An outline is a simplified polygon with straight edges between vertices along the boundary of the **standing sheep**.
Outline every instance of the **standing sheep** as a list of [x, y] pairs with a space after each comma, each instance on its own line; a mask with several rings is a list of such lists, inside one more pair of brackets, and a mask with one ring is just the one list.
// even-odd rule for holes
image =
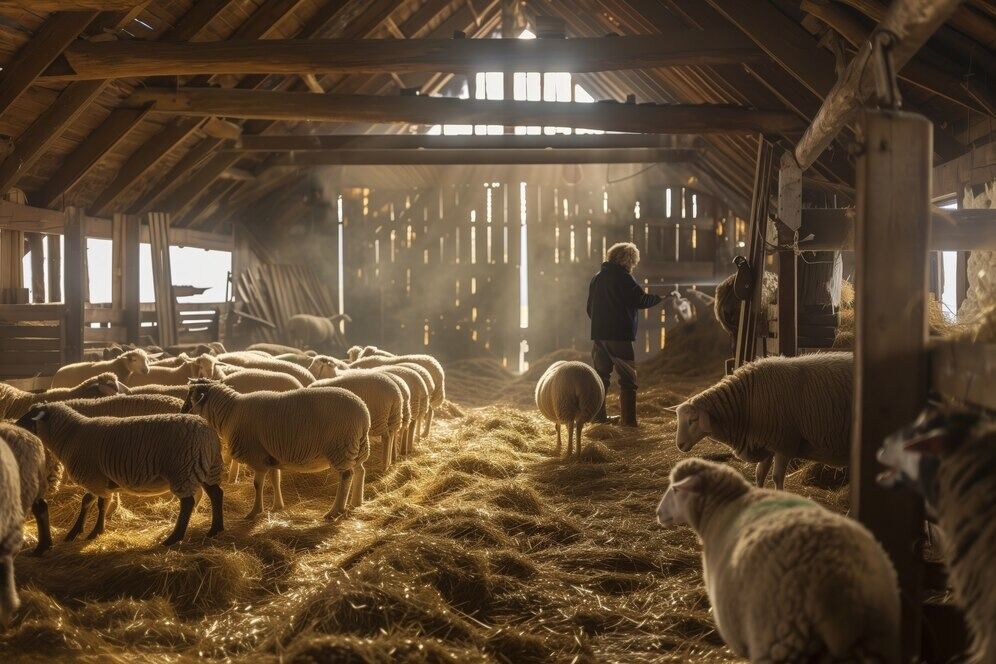
[[403, 394], [392, 377], [376, 371], [352, 370], [332, 378], [316, 381], [309, 388], [330, 387], [340, 387], [350, 391], [361, 399], [367, 407], [370, 415], [370, 426], [369, 435], [379, 437], [383, 444], [383, 464], [385, 469], [389, 468], [394, 454], [396, 445], [400, 445], [399, 436], [401, 429], [404, 407]]
[[372, 356], [384, 356], [389, 357], [394, 356], [394, 354], [374, 346], [353, 346], [347, 350], [347, 356], [350, 362], [353, 362], [360, 358]]
[[132, 388], [124, 387], [123, 393], [134, 395], [162, 395], [169, 396], [181, 399], [185, 399], [188, 391], [187, 385], [144, 385]]
[[561, 427], [565, 423], [568, 427], [567, 457], [581, 454], [581, 438], [583, 425], [594, 418], [605, 398], [603, 383], [592, 367], [581, 361], [557, 361], [550, 365], [538, 381], [535, 390], [535, 398], [537, 406], [542, 414], [556, 424], [557, 442], [557, 455], [561, 453], [562, 446]]
[[261, 351], [273, 356], [284, 354], [297, 354], [295, 355], [305, 354], [305, 351], [299, 348], [279, 344], [263, 343], [253, 343], [245, 349], [248, 351]]
[[412, 453], [417, 435], [420, 441], [420, 430], [421, 424], [428, 415], [429, 407], [429, 401], [431, 393], [422, 374], [409, 367], [398, 365], [387, 365], [376, 370], [402, 380], [407, 388], [410, 399], [410, 424], [403, 436], [402, 452], [406, 455]]
[[54, 388], [38, 394], [27, 392], [6, 384], [0, 383], [0, 419], [16, 419], [23, 415], [32, 405], [42, 402], [52, 402], [80, 398], [95, 398], [117, 394], [124, 390], [113, 373], [108, 372], [85, 380], [80, 384], [71, 388]]
[[23, 511], [20, 498], [21, 494], [18, 463], [7, 443], [0, 438], [0, 626], [7, 627], [20, 605], [14, 574], [14, 558], [22, 545]]
[[440, 407], [445, 399], [445, 373], [440, 363], [434, 357], [424, 354], [388, 356], [374, 355], [361, 358], [349, 365], [354, 368], [373, 368], [391, 365], [399, 365], [412, 364], [417, 365], [427, 371], [430, 375], [433, 383], [428, 416], [421, 435], [428, 435], [432, 422], [434, 409]]
[[788, 463], [796, 457], [836, 466], [848, 466], [850, 458], [850, 440], [853, 381], [853, 359], [851, 353], [816, 353], [798, 357], [769, 357], [745, 365], [710, 388], [677, 406], [677, 447], [686, 454], [704, 437], [709, 436], [729, 446], [737, 457], [745, 461], [757, 463], [756, 480], [758, 486], [763, 486], [773, 459], [775, 487], [782, 490]]
[[313, 375], [305, 368], [293, 363], [280, 360], [251, 352], [233, 352], [215, 356], [203, 356], [197, 360], [201, 366], [201, 377], [215, 377], [215, 366], [220, 363], [245, 368], [259, 369], [286, 373], [296, 378], [305, 387], [315, 380]]
[[60, 368], [53, 378], [51, 387], [55, 388], [76, 386], [89, 378], [108, 372], [114, 373], [119, 381], [124, 382], [130, 374], [147, 374], [149, 370], [149, 356], [142, 349], [136, 349], [125, 352], [115, 359], [95, 362], [85, 362], [67, 365]]
[[733, 652], [754, 662], [869, 662], [898, 663], [900, 604], [896, 572], [881, 546], [862, 525], [799, 496], [751, 487], [733, 468], [699, 459], [687, 459], [678, 463], [671, 472], [671, 484], [657, 508], [657, 519], [662, 526], [691, 525], [702, 543], [703, 573], [717, 629]]
[[888, 468], [878, 479], [884, 486], [909, 485], [925, 497], [947, 539], [948, 546], [943, 547], [955, 600], [963, 608], [972, 641], [971, 661], [989, 664], [996, 660], [996, 553], [996, 425], [974, 413], [932, 408], [927, 410], [910, 426], [888, 437], [878, 453], [879, 461]]
[[350, 321], [349, 317], [342, 314], [330, 317], [324, 317], [305, 314], [298, 314], [289, 318], [285, 325], [285, 332], [293, 343], [300, 348], [329, 349], [336, 346], [341, 346], [342, 336], [337, 324], [343, 320]]
[[174, 529], [162, 545], [169, 546], [183, 539], [195, 504], [195, 494], [201, 486], [210, 498], [212, 509], [212, 522], [208, 537], [223, 531], [223, 493], [219, 484], [222, 471], [220, 445], [214, 430], [200, 418], [178, 414], [120, 418], [105, 417], [87, 418], [62, 403], [36, 405], [18, 421], [18, 425], [36, 433], [65, 466], [69, 476], [87, 491], [82, 497], [78, 518], [65, 537], [66, 541], [72, 541], [82, 532], [90, 504], [97, 498], [97, 521], [86, 539], [92, 539], [104, 532], [107, 503], [113, 491], [144, 495], [154, 495], [170, 491], [180, 499], [180, 509]]
[[[150, 367], [148, 372], [143, 374], [132, 374], [124, 381], [128, 387], [135, 387], [152, 384], [157, 385], [186, 385], [188, 380], [199, 376], [199, 361], [181, 354], [179, 363], [175, 366], [168, 366], [154, 365]], [[208, 354], [201, 357], [214, 357]]]
[[11, 423], [0, 422], [0, 440], [5, 441], [13, 454], [18, 466], [20, 492], [19, 496], [21, 511], [25, 518], [30, 510], [36, 521], [38, 533], [38, 541], [32, 555], [40, 555], [52, 547], [48, 507], [46, 496], [48, 489], [48, 475], [47, 456], [41, 441], [35, 436]]
[[[318, 472], [330, 467], [339, 473], [339, 484], [333, 506], [325, 516], [329, 520], [345, 512], [347, 497], [353, 507], [362, 504], [365, 479], [364, 463], [369, 455], [370, 414], [361, 399], [347, 390], [335, 387], [318, 388], [281, 393], [263, 392], [241, 395], [230, 387], [204, 379], [199, 379], [191, 384], [184, 410], [201, 416], [216, 429], [227, 445], [233, 459], [249, 466], [254, 472], [255, 501], [247, 519], [252, 519], [262, 512], [262, 491], [265, 478], [272, 471], [286, 469], [301, 472]], [[279, 475], [273, 477], [275, 496], [280, 496]]]

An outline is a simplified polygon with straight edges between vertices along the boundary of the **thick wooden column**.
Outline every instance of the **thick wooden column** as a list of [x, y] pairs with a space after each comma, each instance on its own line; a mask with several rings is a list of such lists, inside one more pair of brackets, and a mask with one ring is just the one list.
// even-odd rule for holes
[[854, 409], [851, 467], [851, 513], [873, 532], [890, 556], [898, 572], [904, 602], [902, 639], [903, 661], [912, 661], [919, 651], [922, 563], [918, 544], [923, 522], [922, 500], [906, 489], [882, 490], [874, 480], [880, 469], [875, 457], [884, 437], [913, 420], [925, 405], [928, 385], [926, 300], [932, 144], [932, 124], [921, 116], [903, 112], [863, 110], [858, 117], [863, 150], [857, 162], [856, 279], [856, 319]]
[[796, 235], [802, 223], [802, 172], [791, 153], [787, 152], [783, 155], [779, 172], [778, 191], [778, 220], [776, 224], [778, 245], [783, 248], [778, 251], [778, 342], [779, 354], [789, 357], [795, 356], [798, 350], [797, 323], [798, 298], [797, 293], [797, 260], [794, 248]]
[[65, 235], [64, 288], [66, 310], [63, 333], [64, 362], [81, 362], [83, 355], [83, 336], [84, 314], [83, 282], [85, 278], [84, 265], [85, 240], [83, 209], [72, 207], [66, 209]]
[[46, 299], [45, 277], [44, 268], [45, 261], [44, 254], [44, 236], [39, 233], [27, 233], [26, 238], [30, 253], [31, 276], [32, 280], [31, 289], [33, 303], [44, 303]]
[[123, 323], [126, 333], [126, 338], [129, 343], [138, 343], [140, 331], [140, 278], [139, 269], [140, 217], [132, 215], [115, 214], [112, 221], [113, 251], [112, 297], [113, 307], [123, 312]]
[[62, 301], [62, 248], [61, 244], [62, 236], [58, 235], [46, 235], [47, 250], [48, 272], [48, 302], [53, 303]]

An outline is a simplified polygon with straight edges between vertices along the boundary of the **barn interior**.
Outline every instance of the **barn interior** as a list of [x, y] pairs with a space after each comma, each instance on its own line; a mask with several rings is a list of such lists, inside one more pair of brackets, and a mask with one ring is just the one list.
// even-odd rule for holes
[[[174, 550], [157, 545], [176, 509], [174, 499], [127, 496], [100, 540], [61, 544], [40, 559], [21, 552], [15, 561], [23, 609], [0, 639], [4, 659], [335, 661], [738, 661], [712, 624], [693, 532], [658, 530], [652, 516], [676, 460], [674, 406], [755, 357], [855, 349], [854, 443], [848, 471], [808, 463], [793, 469], [785, 486], [866, 524], [892, 558], [903, 590], [903, 660], [947, 661], [966, 647], [960, 613], [947, 595], [943, 566], [921, 548], [922, 500], [876, 486], [875, 450], [937, 395], [996, 411], [996, 337], [968, 334], [996, 301], [996, 4], [989, 0], [358, 0], [0, 0], [0, 382], [40, 394], [64, 364], [108, 358], [130, 344], [175, 355], [215, 341], [234, 351], [257, 343], [294, 344], [287, 323], [299, 313], [334, 319], [336, 335], [312, 349], [342, 358], [353, 344], [435, 356], [447, 370], [447, 400], [415, 454], [385, 469], [371, 456], [368, 502], [341, 522], [322, 521], [335, 476], [286, 473], [287, 509], [244, 524], [236, 517], [253, 502], [251, 481], [225, 485], [231, 526], [218, 540], [202, 537], [205, 514], [195, 513], [190, 540]], [[564, 461], [553, 452], [552, 428], [534, 409], [535, 380], [556, 360], [589, 358], [588, 283], [615, 242], [635, 242], [642, 256], [634, 277], [665, 302], [640, 314], [636, 349], [641, 385], [639, 430], [591, 425], [580, 460]], [[717, 285], [736, 273], [746, 289], [729, 335], [712, 314]], [[66, 480], [50, 502], [56, 534], [72, 523], [81, 489]], [[716, 442], [701, 454], [754, 472]]]

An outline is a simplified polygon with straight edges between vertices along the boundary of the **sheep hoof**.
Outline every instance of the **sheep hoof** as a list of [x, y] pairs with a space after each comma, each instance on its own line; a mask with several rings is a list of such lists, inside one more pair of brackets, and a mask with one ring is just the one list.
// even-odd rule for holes
[[254, 509], [248, 513], [243, 519], [247, 521], [255, 520], [263, 511]]
[[224, 528], [212, 528], [207, 532], [207, 537], [211, 538], [216, 537], [219, 533], [223, 532]]
[[103, 533], [103, 530], [99, 530], [95, 529], [88, 533], [88, 534], [85, 539], [89, 541], [90, 540], [96, 539], [99, 535]]
[[332, 509], [324, 515], [324, 519], [328, 521], [335, 521], [344, 516], [346, 510], [340, 510]]
[[182, 538], [179, 536], [174, 536], [172, 535], [162, 542], [162, 546], [169, 547], [180, 542]]
[[278, 503], [274, 503], [271, 508], [272, 513], [273, 512], [279, 512], [284, 510], [285, 509], [285, 505], [282, 501]]
[[32, 552], [31, 555], [35, 557], [39, 557], [52, 548], [52, 544], [49, 540], [49, 542], [38, 542], [35, 548]]
[[81, 532], [78, 530], [71, 530], [67, 532], [64, 538], [64, 542], [71, 542], [75, 540]]

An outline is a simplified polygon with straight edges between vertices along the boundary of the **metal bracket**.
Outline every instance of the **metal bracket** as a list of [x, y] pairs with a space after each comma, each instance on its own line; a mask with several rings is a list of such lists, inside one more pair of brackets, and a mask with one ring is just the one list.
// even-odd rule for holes
[[876, 90], [881, 106], [894, 110], [900, 109], [902, 102], [892, 52], [897, 37], [892, 33], [885, 30], [878, 30], [871, 36], [872, 46], [872, 57], [874, 61]]

